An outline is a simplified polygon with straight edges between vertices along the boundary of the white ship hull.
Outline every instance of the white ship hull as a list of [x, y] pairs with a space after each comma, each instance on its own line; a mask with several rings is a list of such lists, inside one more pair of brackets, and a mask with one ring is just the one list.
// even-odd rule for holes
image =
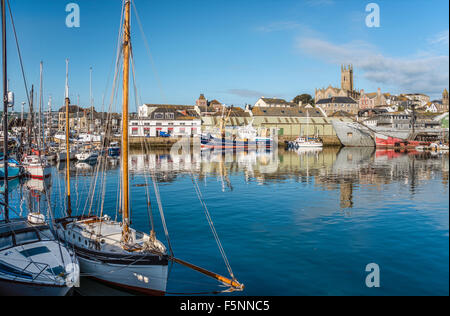
[[361, 124], [349, 122], [342, 122], [333, 120], [332, 124], [339, 139], [343, 146], [348, 147], [376, 147], [375, 141], [369, 130]]

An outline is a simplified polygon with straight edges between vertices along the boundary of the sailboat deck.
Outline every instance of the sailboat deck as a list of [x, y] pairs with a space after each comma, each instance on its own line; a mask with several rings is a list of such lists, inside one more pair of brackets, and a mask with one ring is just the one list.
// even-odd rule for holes
[[[95, 220], [90, 220], [80, 221], [70, 225], [67, 227], [69, 231], [69, 236], [73, 238], [74, 242], [83, 248], [90, 247], [90, 243], [94, 241], [100, 242], [101, 251], [116, 253], [130, 253], [122, 248], [122, 223], [100, 219]], [[147, 239], [148, 241], [148, 235], [141, 233], [139, 233], [132, 229], [130, 231], [135, 247], [140, 248]], [[75, 236], [76, 233], [79, 236]]]

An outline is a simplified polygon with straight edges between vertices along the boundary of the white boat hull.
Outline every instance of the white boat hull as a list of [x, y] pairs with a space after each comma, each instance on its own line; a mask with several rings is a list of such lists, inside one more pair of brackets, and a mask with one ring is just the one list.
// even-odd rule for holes
[[166, 265], [143, 266], [135, 265], [128, 266], [103, 263], [85, 258], [79, 257], [80, 267], [83, 274], [98, 281], [117, 288], [132, 292], [155, 296], [162, 296], [166, 293], [168, 270], [168, 266]]
[[25, 165], [24, 168], [26, 173], [33, 179], [43, 179], [47, 178], [51, 176], [51, 167], [47, 165], [46, 166], [36, 165]]

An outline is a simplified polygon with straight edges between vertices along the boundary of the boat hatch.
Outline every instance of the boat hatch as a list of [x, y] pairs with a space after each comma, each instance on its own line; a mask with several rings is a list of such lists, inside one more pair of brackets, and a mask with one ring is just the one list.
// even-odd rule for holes
[[39, 241], [39, 237], [36, 231], [31, 231], [27, 232], [21, 233], [15, 235], [16, 243], [16, 245], [20, 245], [30, 243]]
[[25, 257], [31, 257], [36, 256], [41, 254], [50, 253], [50, 251], [47, 247], [43, 246], [44, 247], [38, 247], [25, 250], [21, 251], [20, 253]]

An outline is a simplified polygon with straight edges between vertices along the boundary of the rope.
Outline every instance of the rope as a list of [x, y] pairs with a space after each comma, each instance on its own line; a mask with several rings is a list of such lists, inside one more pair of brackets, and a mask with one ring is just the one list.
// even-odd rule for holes
[[211, 230], [218, 246], [218, 247], [229, 273], [233, 280], [236, 280], [230, 264], [229, 263], [228, 259], [221, 243], [220, 239], [218, 235], [206, 204], [204, 201], [198, 182], [191, 169], [191, 176], [197, 196], [204, 209], [204, 212]]

